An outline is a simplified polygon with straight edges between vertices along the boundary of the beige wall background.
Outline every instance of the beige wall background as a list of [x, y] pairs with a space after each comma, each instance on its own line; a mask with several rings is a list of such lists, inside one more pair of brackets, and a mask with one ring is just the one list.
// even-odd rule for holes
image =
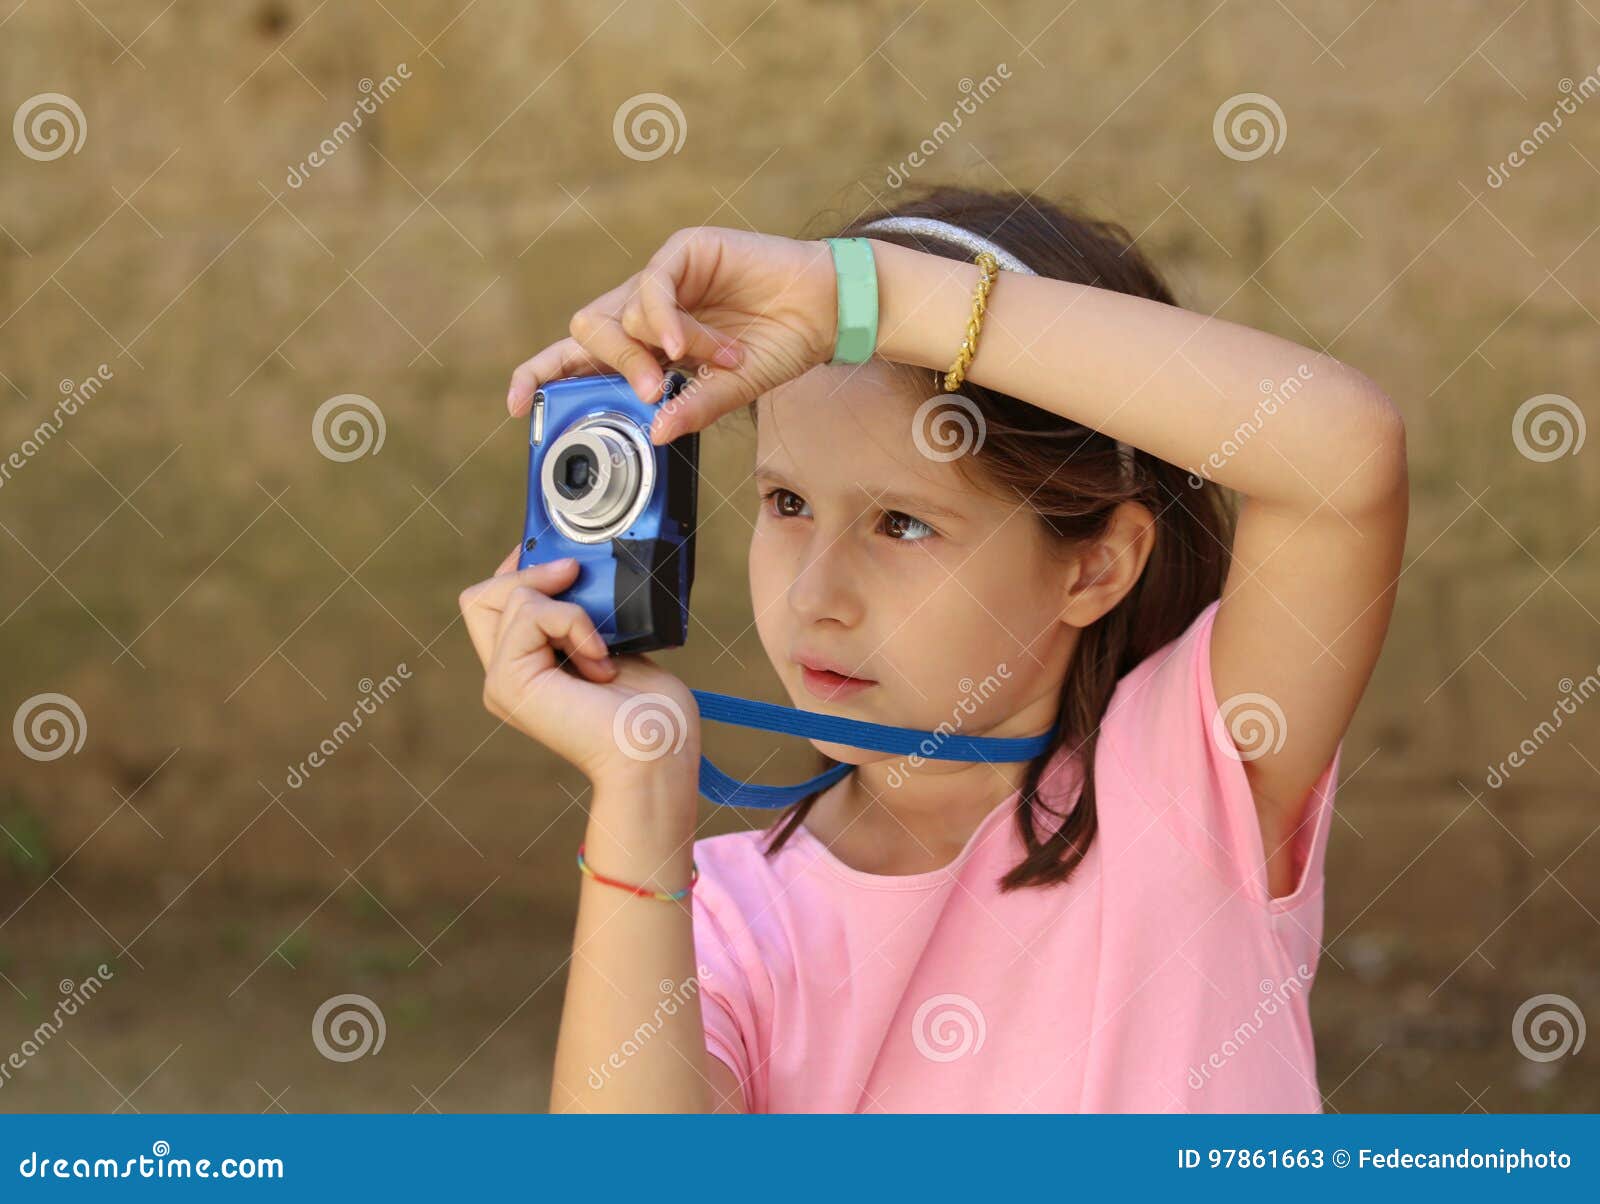
[[[1078, 200], [1134, 231], [1190, 307], [1272, 330], [1361, 366], [1407, 415], [1415, 497], [1403, 589], [1386, 653], [1349, 737], [1328, 868], [1326, 947], [1313, 1007], [1327, 1110], [1595, 1110], [1593, 1047], [1538, 1061], [1513, 1034], [1519, 1006], [1548, 993], [1571, 1024], [1600, 1015], [1600, 701], [1559, 706], [1596, 685], [1600, 648], [1597, 405], [1600, 22], [1581, 3], [1259, 3], [616, 3], [0, 0], [0, 116], [23, 122], [0, 145], [0, 453], [18, 452], [53, 415], [60, 428], [0, 484], [0, 681], [5, 719], [64, 694], [77, 751], [42, 761], [0, 740], [0, 1056], [23, 1043], [71, 984], [109, 967], [104, 990], [0, 1089], [0, 1109], [542, 1109], [570, 938], [582, 779], [480, 710], [481, 672], [457, 617], [456, 592], [490, 572], [520, 533], [526, 431], [501, 404], [510, 367], [562, 333], [573, 310], [633, 272], [674, 228], [701, 222], [812, 236], [896, 191], [894, 173], [926, 139], [936, 148], [910, 179], [948, 179]], [[752, 626], [745, 573], [751, 437], [737, 420], [709, 433], [694, 637], [666, 660], [693, 685], [778, 698]], [[388, 1025], [382, 1054], [343, 1064], [320, 1057], [305, 1032], [319, 1004], [344, 991], [375, 999]], [[707, 743], [724, 767], [790, 780], [811, 764], [809, 747], [712, 727]], [[319, 406], [346, 393], [366, 398], [382, 445], [348, 461], [322, 455], [312, 434]], [[399, 665], [410, 674], [331, 761], [291, 789], [287, 775]], [[616, 116], [645, 93], [662, 93], [670, 151], [615, 136]], [[1230, 103], [1263, 113], [1276, 149], [1261, 155], [1213, 129]], [[1002, 63], [1009, 77], [946, 138], [937, 128]], [[1486, 777], [1526, 740], [1534, 752], [1495, 789]], [[764, 820], [705, 808], [706, 833]]]

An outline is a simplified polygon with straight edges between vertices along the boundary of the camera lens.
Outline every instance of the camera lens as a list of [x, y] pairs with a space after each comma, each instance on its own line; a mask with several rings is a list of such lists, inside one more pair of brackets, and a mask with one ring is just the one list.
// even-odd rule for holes
[[575, 446], [563, 451], [556, 466], [554, 477], [559, 491], [564, 498], [579, 499], [593, 488], [598, 479], [596, 456], [588, 446]]
[[639, 424], [624, 415], [604, 410], [587, 416], [552, 440], [541, 467], [542, 489], [552, 522], [571, 540], [594, 543], [621, 536], [638, 517], [648, 502], [655, 480], [654, 449]]

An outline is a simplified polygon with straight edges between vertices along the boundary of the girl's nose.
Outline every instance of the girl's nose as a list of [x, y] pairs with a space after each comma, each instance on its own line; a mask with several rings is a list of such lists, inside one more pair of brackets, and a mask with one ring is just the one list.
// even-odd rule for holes
[[859, 584], [859, 575], [852, 566], [848, 545], [848, 534], [826, 533], [808, 549], [806, 559], [795, 576], [788, 592], [789, 605], [796, 616], [809, 624], [831, 619], [849, 628], [857, 625], [862, 619], [862, 594]]

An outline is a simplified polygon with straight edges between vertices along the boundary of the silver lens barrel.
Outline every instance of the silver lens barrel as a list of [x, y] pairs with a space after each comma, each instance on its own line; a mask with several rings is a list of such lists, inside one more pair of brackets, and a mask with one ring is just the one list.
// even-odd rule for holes
[[541, 462], [541, 487], [545, 504], [553, 523], [571, 540], [588, 543], [604, 542], [623, 534], [636, 520], [649, 501], [655, 482], [655, 450], [637, 424], [624, 415], [601, 411], [587, 416], [552, 441]]

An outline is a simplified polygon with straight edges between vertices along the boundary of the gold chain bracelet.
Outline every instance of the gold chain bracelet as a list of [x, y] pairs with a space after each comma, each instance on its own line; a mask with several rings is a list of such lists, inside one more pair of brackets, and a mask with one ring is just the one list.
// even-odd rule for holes
[[977, 350], [980, 330], [986, 311], [988, 297], [999, 271], [999, 265], [994, 255], [986, 250], [976, 254], [974, 261], [980, 269], [980, 278], [975, 291], [972, 311], [963, 340], [951, 368], [943, 375], [941, 383], [944, 392], [954, 392], [961, 386], [971, 362]]

